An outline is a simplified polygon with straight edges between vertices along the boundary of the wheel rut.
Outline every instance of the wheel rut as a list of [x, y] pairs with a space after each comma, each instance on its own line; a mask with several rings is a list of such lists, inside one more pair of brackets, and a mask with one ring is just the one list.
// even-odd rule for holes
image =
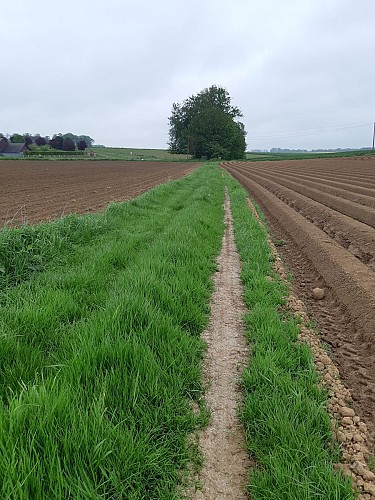
[[250, 460], [246, 450], [244, 433], [237, 415], [238, 407], [241, 403], [241, 390], [239, 386], [239, 379], [249, 355], [244, 336], [244, 327], [242, 319], [245, 309], [242, 297], [243, 291], [240, 279], [240, 262], [235, 243], [229, 197], [226, 192], [225, 201], [225, 230], [221, 252], [217, 260], [218, 268], [214, 276], [214, 291], [211, 302], [211, 317], [208, 327], [203, 334], [203, 338], [207, 344], [207, 353], [204, 364], [204, 378], [207, 385], [206, 402], [211, 414], [209, 426], [199, 436], [200, 450], [204, 458], [204, 464], [199, 479], [202, 488], [195, 491], [190, 498], [194, 500], [242, 500], [248, 498], [245, 490], [250, 464]]

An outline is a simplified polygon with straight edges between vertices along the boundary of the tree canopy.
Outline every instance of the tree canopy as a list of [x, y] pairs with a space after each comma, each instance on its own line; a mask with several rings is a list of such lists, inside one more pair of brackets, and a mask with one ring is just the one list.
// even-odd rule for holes
[[49, 140], [49, 144], [52, 148], [60, 150], [63, 150], [63, 146], [64, 140], [63, 136], [60, 134], [54, 134], [53, 138]]
[[63, 140], [63, 150], [66, 151], [75, 151], [76, 147], [75, 143], [73, 141], [70, 137], [65, 137]]
[[174, 153], [191, 154], [197, 158], [204, 156], [208, 158], [219, 157], [223, 159], [240, 159], [244, 158], [246, 146], [244, 125], [235, 119], [243, 116], [240, 109], [231, 105], [231, 99], [228, 92], [224, 89], [214, 85], [190, 97], [182, 103], [174, 103], [172, 107], [172, 114], [169, 119], [170, 126], [169, 135], [169, 150]]
[[37, 146], [43, 146], [47, 144], [47, 140], [46, 138], [39, 135], [36, 135], [34, 141]]
[[25, 142], [25, 139], [23, 135], [16, 133], [15, 133], [11, 135], [9, 139], [11, 143], [21, 143]]
[[77, 149], [81, 151], [84, 151], [87, 147], [86, 141], [84, 140], [80, 140], [77, 144]]

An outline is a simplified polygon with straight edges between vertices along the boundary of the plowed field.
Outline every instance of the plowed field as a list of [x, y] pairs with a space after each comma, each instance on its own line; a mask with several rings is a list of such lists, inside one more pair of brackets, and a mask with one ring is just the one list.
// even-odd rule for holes
[[0, 161], [0, 226], [7, 224], [12, 226], [52, 219], [71, 212], [84, 213], [103, 210], [109, 202], [126, 200], [136, 196], [161, 183], [184, 176], [194, 170], [196, 165], [190, 163], [174, 162], [159, 162], [65, 161]]
[[[352, 390], [358, 413], [367, 421], [373, 438], [375, 434], [375, 158], [364, 157], [274, 162], [241, 162], [222, 163], [223, 167], [244, 186], [266, 214], [271, 231], [292, 273], [294, 290], [306, 303], [310, 313], [316, 320], [332, 357], [339, 368], [344, 382]], [[312, 289], [317, 286], [325, 288], [326, 296], [322, 301], [315, 301], [312, 297]]]

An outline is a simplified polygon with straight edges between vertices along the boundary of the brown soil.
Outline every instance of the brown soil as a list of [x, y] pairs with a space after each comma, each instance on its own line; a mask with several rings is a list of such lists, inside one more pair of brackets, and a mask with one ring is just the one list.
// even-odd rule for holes
[[[353, 402], [350, 391], [344, 386], [340, 378], [338, 369], [327, 353], [317, 334], [309, 327], [310, 321], [304, 303], [291, 292], [288, 301], [288, 308], [298, 320], [300, 330], [298, 338], [300, 342], [306, 343], [310, 347], [316, 369], [320, 376], [320, 382], [326, 389], [329, 399], [329, 413], [333, 435], [340, 444], [342, 451], [342, 463], [335, 464], [335, 468], [340, 470], [345, 474], [351, 477], [353, 481], [353, 489], [359, 492], [358, 500], [371, 500], [375, 498], [375, 474], [370, 470], [368, 462], [371, 455], [367, 446], [368, 434], [367, 426], [353, 410]], [[270, 236], [268, 236], [268, 241], [275, 260], [273, 267], [283, 280], [288, 283], [288, 277], [276, 247]], [[325, 297], [325, 290], [320, 288], [314, 288], [314, 297], [321, 299]], [[247, 199], [248, 205], [256, 219], [262, 224], [254, 206], [251, 201]]]
[[[271, 233], [279, 242], [281, 253], [293, 276], [293, 289], [296, 296], [305, 302], [310, 317], [314, 318], [320, 333], [329, 350], [329, 354], [339, 370], [341, 378], [353, 396], [355, 412], [367, 423], [370, 440], [369, 449], [374, 453], [375, 423], [375, 275], [374, 269], [375, 239], [375, 219], [371, 219], [373, 208], [362, 205], [355, 201], [355, 191], [351, 201], [325, 192], [323, 184], [321, 190], [309, 187], [309, 181], [303, 179], [302, 175], [319, 175], [320, 179], [330, 178], [347, 186], [346, 197], [351, 185], [361, 181], [369, 189], [375, 188], [375, 159], [344, 159], [340, 158], [285, 162], [231, 163], [222, 165], [240, 181], [266, 214]], [[313, 300], [312, 291], [316, 286], [325, 289], [324, 300]], [[297, 182], [286, 181], [283, 170], [299, 175]], [[351, 207], [353, 215], [348, 215], [347, 206]]]
[[0, 161], [0, 227], [5, 224], [12, 226], [57, 218], [68, 213], [85, 213], [104, 210], [108, 203], [116, 201], [123, 201], [136, 196], [159, 184], [182, 177], [193, 171], [197, 165], [192, 163], [172, 162], [145, 162], [97, 161], [24, 161]]
[[237, 412], [241, 397], [241, 391], [238, 385], [240, 374], [246, 362], [248, 353], [244, 337], [244, 330], [242, 316], [245, 310], [242, 297], [243, 290], [240, 280], [240, 262], [235, 244], [229, 198], [226, 194], [225, 207], [225, 217], [226, 227], [221, 254], [218, 258], [218, 270], [214, 277], [215, 290], [211, 302], [211, 319], [208, 327], [202, 336], [207, 343], [207, 354], [204, 367], [205, 380], [207, 384], [206, 401], [211, 414], [210, 424], [202, 433], [199, 439], [201, 452], [204, 458], [204, 465], [199, 479], [203, 488], [194, 492], [190, 498], [195, 499], [216, 500], [221, 499], [242, 500], [246, 498], [245, 487], [250, 464], [246, 450], [244, 434], [237, 416]]

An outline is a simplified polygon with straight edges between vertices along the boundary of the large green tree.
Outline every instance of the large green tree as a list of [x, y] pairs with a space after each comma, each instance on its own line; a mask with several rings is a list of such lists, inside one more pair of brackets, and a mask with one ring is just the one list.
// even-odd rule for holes
[[13, 143], [23, 143], [25, 142], [24, 137], [23, 135], [16, 133], [15, 133], [10, 136], [10, 142]]
[[214, 85], [187, 99], [182, 103], [174, 103], [172, 107], [172, 114], [169, 119], [170, 126], [169, 135], [169, 148], [171, 152], [178, 153], [191, 154], [197, 158], [204, 156], [208, 158], [219, 157], [226, 159], [240, 159], [244, 157], [246, 145], [245, 138], [246, 133], [243, 124], [237, 120], [242, 114], [239, 108], [232, 106], [229, 94], [225, 89]]

